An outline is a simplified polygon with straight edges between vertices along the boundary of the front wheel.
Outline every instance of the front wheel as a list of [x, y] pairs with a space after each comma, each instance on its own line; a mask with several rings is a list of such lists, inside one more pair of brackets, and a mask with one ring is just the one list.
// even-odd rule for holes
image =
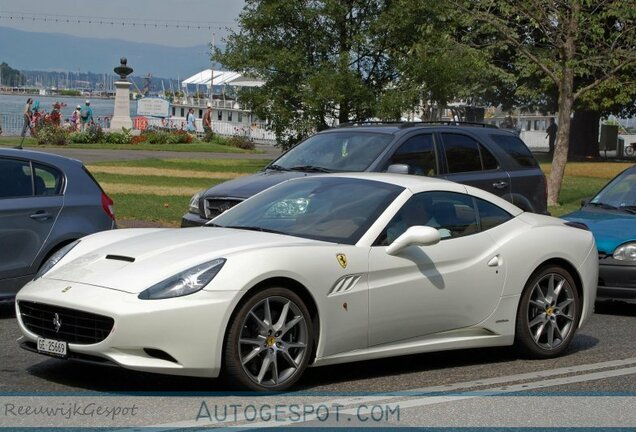
[[566, 349], [574, 336], [580, 315], [581, 306], [579, 296], [572, 277], [568, 271], [558, 266], [548, 266], [536, 271], [525, 286], [521, 298], [517, 315], [515, 344], [520, 351], [527, 355], [537, 358], [549, 358], [557, 356]]
[[307, 308], [300, 297], [291, 290], [284, 288], [268, 288], [254, 295], [241, 305], [231, 321], [224, 349], [224, 364], [227, 375], [241, 385], [256, 391], [280, 391], [290, 387], [297, 381], [307, 366], [313, 345], [311, 318]]

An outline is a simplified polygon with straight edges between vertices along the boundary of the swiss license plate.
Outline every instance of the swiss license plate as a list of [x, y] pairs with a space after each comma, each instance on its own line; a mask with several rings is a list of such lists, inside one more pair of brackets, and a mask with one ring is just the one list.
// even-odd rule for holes
[[37, 345], [38, 352], [49, 355], [63, 358], [67, 357], [67, 344], [66, 342], [49, 339], [42, 338], [38, 338]]

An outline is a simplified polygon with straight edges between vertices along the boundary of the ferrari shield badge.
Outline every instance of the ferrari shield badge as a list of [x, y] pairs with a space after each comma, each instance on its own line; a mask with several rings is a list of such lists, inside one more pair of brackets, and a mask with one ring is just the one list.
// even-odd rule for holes
[[65, 287], [63, 290], [62, 288], [62, 293], [66, 293], [68, 291], [73, 287], [70, 286]]
[[345, 254], [337, 254], [336, 257], [338, 262], [343, 269], [347, 267], [347, 258]]

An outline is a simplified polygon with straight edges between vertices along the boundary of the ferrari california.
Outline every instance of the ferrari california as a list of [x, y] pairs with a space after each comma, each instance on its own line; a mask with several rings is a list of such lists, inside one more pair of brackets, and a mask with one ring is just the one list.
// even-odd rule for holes
[[216, 378], [221, 372], [238, 385], [261, 391], [283, 390], [293, 385], [308, 367], [425, 352], [476, 347], [515, 345], [523, 355], [547, 359], [566, 351], [576, 332], [592, 315], [598, 274], [598, 259], [592, 232], [564, 220], [526, 212], [483, 190], [438, 179], [404, 175], [363, 173], [314, 176], [286, 181], [262, 192], [219, 215], [204, 227], [185, 229], [128, 229], [91, 235], [64, 247], [51, 257], [33, 280], [18, 293], [16, 304], [22, 348], [46, 355], [112, 365], [141, 371]]

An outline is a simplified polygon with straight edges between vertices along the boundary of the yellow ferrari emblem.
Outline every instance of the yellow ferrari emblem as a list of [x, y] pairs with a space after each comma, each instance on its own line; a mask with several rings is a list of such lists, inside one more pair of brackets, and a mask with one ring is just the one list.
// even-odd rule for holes
[[68, 291], [73, 287], [70, 286], [65, 287], [62, 291], [62, 293], [66, 293]]
[[347, 267], [347, 258], [345, 254], [337, 254], [337, 260], [340, 265], [343, 269]]

